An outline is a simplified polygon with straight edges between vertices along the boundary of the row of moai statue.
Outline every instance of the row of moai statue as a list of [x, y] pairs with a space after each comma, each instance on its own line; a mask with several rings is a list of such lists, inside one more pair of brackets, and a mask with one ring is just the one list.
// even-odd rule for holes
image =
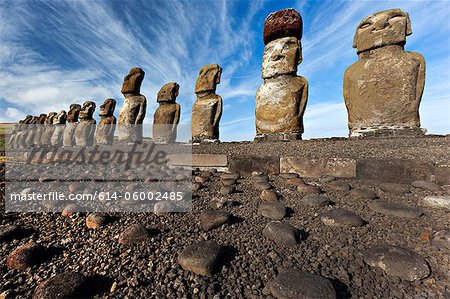
[[[352, 46], [357, 49], [358, 61], [345, 70], [343, 93], [347, 110], [350, 136], [366, 136], [414, 134], [424, 134], [420, 127], [419, 109], [425, 82], [425, 60], [421, 54], [404, 50], [407, 36], [412, 33], [409, 15], [401, 9], [390, 9], [366, 16], [357, 27]], [[295, 9], [286, 9], [269, 14], [265, 21], [263, 38], [265, 46], [262, 62], [262, 84], [256, 92], [255, 109], [256, 141], [298, 140], [304, 132], [303, 120], [308, 98], [308, 80], [296, 74], [298, 66], [302, 61], [302, 47], [301, 43], [303, 24], [300, 14]], [[32, 144], [74, 146], [88, 146], [94, 144], [95, 121], [93, 117], [96, 103], [89, 101], [80, 106], [75, 104], [71, 106], [67, 117], [65, 112], [44, 114], [37, 117], [29, 116], [19, 123], [10, 141], [13, 147], [25, 147]], [[215, 63], [201, 68], [195, 86], [196, 99], [192, 111], [192, 142], [197, 143], [219, 141], [219, 124], [222, 113], [222, 97], [216, 94], [216, 86], [220, 83], [222, 68]], [[119, 114], [118, 127], [118, 141], [134, 142], [142, 140], [142, 126], [146, 111], [146, 97], [139, 93], [145, 73], [141, 68], [132, 68], [124, 79], [122, 90], [125, 100]], [[180, 86], [174, 82], [164, 85], [158, 93], [157, 100], [159, 106], [154, 116], [153, 139], [158, 142], [175, 142], [181, 109], [176, 102]], [[95, 138], [97, 144], [112, 145], [116, 121], [113, 115], [116, 103], [115, 99], [107, 99], [100, 108], [100, 121]], [[38, 127], [32, 135], [23, 133], [21, 129], [26, 124], [53, 125]]]

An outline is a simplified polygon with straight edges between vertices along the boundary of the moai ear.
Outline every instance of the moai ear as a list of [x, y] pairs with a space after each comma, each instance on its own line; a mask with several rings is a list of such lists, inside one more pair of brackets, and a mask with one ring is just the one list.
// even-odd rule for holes
[[411, 23], [411, 21], [408, 13], [406, 12], [405, 11], [406, 23], [406, 36], [408, 36], [412, 34]]
[[355, 32], [353, 43], [353, 48], [357, 48], [358, 32], [359, 24]]
[[219, 65], [218, 67], [218, 71], [216, 75], [215, 82], [216, 84], [220, 84], [220, 82], [222, 71], [222, 69]]
[[298, 65], [302, 63], [303, 59], [302, 52], [302, 45], [300, 39], [298, 42], [298, 51], [297, 49], [298, 53], [297, 62]]

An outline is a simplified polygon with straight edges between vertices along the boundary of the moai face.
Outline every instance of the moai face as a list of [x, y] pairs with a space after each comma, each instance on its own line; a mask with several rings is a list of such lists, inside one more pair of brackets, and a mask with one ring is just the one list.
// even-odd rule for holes
[[69, 111], [67, 115], [67, 121], [70, 122], [77, 122], [78, 120], [79, 114], [81, 109], [81, 105], [77, 104], [74, 104], [70, 105]]
[[158, 93], [157, 98], [157, 102], [175, 102], [176, 98], [179, 94], [179, 86], [180, 85], [175, 82], [165, 84]]
[[198, 78], [197, 79], [195, 87], [195, 94], [210, 91], [215, 91], [216, 89], [216, 85], [220, 83], [222, 69], [219, 65], [215, 64], [211, 64], [203, 67], [200, 69]]
[[81, 119], [92, 119], [93, 117], [94, 112], [96, 108], [96, 104], [95, 103], [91, 101], [84, 102], [78, 117]]
[[300, 40], [294, 37], [284, 37], [273, 41], [266, 45], [264, 52], [262, 64], [262, 77], [265, 79], [278, 75], [289, 74], [296, 74], [298, 64], [300, 64], [302, 60], [302, 52]]
[[67, 119], [67, 115], [66, 111], [62, 110], [53, 118], [53, 124], [65, 124]]
[[23, 120], [23, 124], [29, 124], [33, 118], [33, 116], [31, 115], [27, 115], [25, 119]]
[[45, 114], [40, 114], [40, 115], [37, 121], [36, 120], [36, 124], [45, 124], [46, 118], [47, 120], [47, 115]]
[[113, 116], [116, 104], [116, 100], [111, 98], [108, 99], [107, 98], [101, 106], [100, 105], [99, 115], [102, 116]]
[[37, 121], [39, 117], [37, 116], [32, 116], [32, 118], [29, 123], [32, 124], [36, 124]]
[[122, 87], [122, 91], [121, 89], [122, 94], [129, 94], [138, 95], [140, 94], [140, 90], [143, 79], [144, 79], [145, 73], [141, 68], [137, 67], [135, 67], [130, 70], [129, 74], [124, 77], [124, 81]]
[[302, 19], [299, 13], [295, 9], [289, 8], [291, 9], [285, 9], [269, 14], [265, 21], [264, 26], [264, 31], [263, 36], [264, 44], [266, 45], [270, 42], [283, 37], [295, 37], [300, 40], [302, 37]]
[[358, 53], [377, 48], [389, 45], [397, 45], [395, 44], [403, 45], [407, 42], [405, 37], [412, 34], [411, 28], [411, 24], [408, 13], [400, 9], [390, 9], [373, 14], [364, 18], [358, 26], [355, 34], [353, 47], [356, 48]]
[[47, 120], [46, 118], [45, 124], [48, 125], [53, 124], [53, 121], [54, 117], [58, 114], [55, 112], [50, 112], [48, 115]]

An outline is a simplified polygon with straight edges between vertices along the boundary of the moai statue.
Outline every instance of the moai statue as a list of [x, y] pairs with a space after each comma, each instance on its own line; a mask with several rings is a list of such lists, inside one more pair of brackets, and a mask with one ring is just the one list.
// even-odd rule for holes
[[114, 112], [116, 104], [116, 100], [111, 98], [105, 100], [103, 104], [100, 107], [99, 115], [101, 119], [97, 127], [96, 134], [96, 143], [100, 145], [111, 145], [113, 144], [115, 128], [116, 124], [116, 119], [114, 115]]
[[419, 107], [425, 83], [425, 61], [422, 55], [414, 52], [404, 51], [404, 46], [406, 42], [406, 36], [412, 34], [409, 15], [401, 9], [390, 9], [373, 14], [363, 19], [356, 29], [353, 47], [357, 49], [358, 61], [352, 65], [345, 71], [343, 92], [346, 106], [348, 111], [348, 123], [351, 137], [355, 136], [410, 135], [422, 135], [423, 131], [420, 128]]
[[18, 129], [21, 124], [22, 124], [23, 120], [18, 121], [20, 122], [14, 124], [13, 129], [11, 130], [9, 139], [7, 143], [8, 148], [10, 149], [14, 148], [15, 139], [16, 139], [18, 133]]
[[141, 85], [145, 75], [145, 73], [141, 68], [135, 67], [130, 70], [129, 74], [125, 76], [121, 92], [125, 98], [124, 103], [119, 113], [118, 126], [118, 140], [124, 142], [131, 143], [138, 142], [142, 142], [143, 134], [143, 130], [142, 126], [146, 111], [147, 102], [145, 96], [141, 95], [140, 92]]
[[47, 115], [45, 114], [40, 114], [40, 115], [37, 121], [36, 122], [36, 130], [34, 138], [34, 142], [33, 142], [35, 146], [39, 146], [42, 145], [42, 138], [44, 131], [45, 126], [45, 122], [47, 118]]
[[17, 132], [13, 141], [12, 142], [12, 146], [13, 148], [17, 148], [24, 147], [24, 142], [22, 141], [26, 132], [27, 128], [27, 126], [31, 121], [33, 117], [32, 115], [27, 115], [25, 119], [19, 122], [18, 129], [17, 127]]
[[37, 131], [37, 126], [36, 124], [39, 118], [38, 116], [33, 116], [28, 126], [28, 129], [26, 130], [25, 147], [28, 148], [32, 147], [34, 145], [34, 141], [35, 135]]
[[51, 146], [51, 138], [53, 134], [54, 130], [53, 120], [55, 116], [56, 118], [57, 113], [55, 112], [50, 112], [47, 117], [47, 118], [45, 122], [44, 129], [42, 136], [42, 140], [41, 145], [44, 146]]
[[54, 117], [53, 123], [55, 128], [53, 134], [51, 138], [51, 145], [55, 147], [59, 147], [62, 146], [63, 136], [65, 129], [66, 125], [67, 115], [66, 111], [62, 110]]
[[299, 13], [293, 9], [286, 9], [269, 14], [264, 23], [264, 38], [265, 47], [262, 62], [262, 75], [263, 83], [258, 89], [256, 93], [255, 107], [256, 141], [299, 140], [304, 132], [303, 119], [308, 97], [308, 82], [303, 76], [297, 76], [297, 67], [302, 61], [302, 49], [301, 45], [302, 31], [302, 19]]
[[179, 85], [175, 82], [165, 84], [158, 93], [157, 97], [157, 101], [159, 104], [159, 106], [155, 112], [154, 116], [153, 129], [153, 140], [158, 143], [171, 143], [175, 142], [177, 135], [177, 128], [180, 118], [181, 109], [179, 104], [175, 102], [179, 92]]
[[192, 109], [192, 118], [191, 122], [192, 128], [192, 143], [211, 142], [219, 142], [219, 124], [222, 113], [222, 100], [221, 96], [216, 94], [216, 86], [220, 83], [222, 68], [216, 64], [210, 64], [201, 68], [195, 86], [195, 92], [197, 98]]
[[77, 104], [71, 104], [67, 116], [67, 122], [63, 135], [63, 146], [66, 147], [73, 147], [76, 145], [75, 140], [75, 131], [78, 124], [78, 120], [80, 111], [81, 109], [81, 105]]
[[96, 104], [91, 101], [86, 101], [83, 105], [79, 113], [79, 117], [80, 121], [75, 130], [75, 142], [77, 147], [84, 147], [93, 146], [94, 141], [96, 120], [92, 118], [96, 108]]

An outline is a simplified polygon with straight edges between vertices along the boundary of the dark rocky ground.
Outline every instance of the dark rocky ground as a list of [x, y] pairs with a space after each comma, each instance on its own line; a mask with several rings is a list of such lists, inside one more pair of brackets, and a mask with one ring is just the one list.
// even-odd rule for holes
[[[270, 174], [268, 182], [279, 195], [279, 202], [287, 207], [287, 216], [283, 220], [297, 229], [301, 240], [294, 246], [279, 245], [263, 236], [263, 230], [271, 220], [258, 214], [258, 207], [261, 202], [259, 188], [266, 179], [247, 174], [237, 181], [234, 194], [221, 195], [222, 181], [218, 173], [204, 179], [195, 179], [203, 182], [194, 194], [192, 213], [165, 214], [158, 216], [152, 213], [108, 214], [108, 221], [97, 229], [89, 229], [86, 225], [87, 213], [77, 213], [69, 217], [62, 217], [60, 213], [0, 213], [0, 227], [15, 225], [23, 229], [7, 238], [0, 237], [0, 298], [30, 298], [37, 287], [50, 277], [75, 270], [84, 276], [83, 294], [101, 298], [273, 298], [269, 284], [279, 274], [294, 267], [300, 270], [325, 277], [331, 281], [338, 298], [450, 298], [450, 248], [436, 246], [432, 239], [436, 232], [449, 228], [450, 210], [443, 208], [434, 208], [420, 205], [420, 200], [429, 195], [450, 195], [449, 186], [440, 186], [440, 190], [430, 191], [408, 186], [409, 192], [396, 195], [395, 190], [383, 191], [378, 183], [370, 181], [340, 180], [336, 183], [305, 179], [306, 183], [318, 186], [332, 203], [325, 206], [309, 206], [302, 202], [303, 196], [288, 178]], [[435, 161], [447, 155], [442, 148], [445, 142], [444, 138], [427, 138], [416, 141], [410, 141], [384, 150], [379, 148], [380, 143], [391, 141], [370, 141], [367, 146], [358, 141], [336, 141], [336, 146], [320, 144], [315, 141], [301, 143], [300, 147], [278, 144], [267, 147], [250, 144], [241, 145], [234, 152], [232, 144], [221, 144], [215, 152], [233, 153], [253, 151], [264, 154], [270, 152], [296, 154], [292, 147], [299, 151], [319, 145], [314, 152], [319, 156], [322, 152], [345, 148], [345, 152], [364, 152], [368, 155], [403, 155], [416, 157], [423, 154], [424, 160]], [[363, 253], [374, 246], [385, 244], [403, 247], [415, 251], [424, 261], [431, 274], [412, 282], [386, 273], [382, 269], [368, 265]], [[214, 274], [202, 277], [182, 268], [177, 261], [181, 251], [191, 244], [203, 240], [214, 240], [225, 249]], [[360, 198], [347, 188], [346, 182], [354, 189], [373, 190], [381, 200], [419, 209], [424, 214], [417, 218], [406, 218], [374, 211], [369, 205], [378, 199]], [[23, 270], [11, 270], [7, 265], [7, 256], [20, 245], [27, 244], [31, 239], [46, 248], [45, 253], [31, 260], [35, 264]], [[201, 227], [200, 216], [216, 198], [228, 202], [218, 210], [229, 212], [232, 216], [228, 224], [206, 231]], [[364, 221], [361, 227], [330, 227], [321, 222], [321, 215], [335, 209], [344, 209], [359, 215]], [[119, 244], [119, 234], [136, 224], [144, 226], [148, 231], [148, 237], [137, 244]], [[72, 290], [79, 280], [62, 277], [58, 283], [66, 290]], [[2, 184], [2, 207], [4, 203], [4, 184]], [[423, 143], [433, 148], [423, 149]], [[394, 212], [403, 215], [401, 209]], [[403, 267], [397, 267], [401, 275]]]

